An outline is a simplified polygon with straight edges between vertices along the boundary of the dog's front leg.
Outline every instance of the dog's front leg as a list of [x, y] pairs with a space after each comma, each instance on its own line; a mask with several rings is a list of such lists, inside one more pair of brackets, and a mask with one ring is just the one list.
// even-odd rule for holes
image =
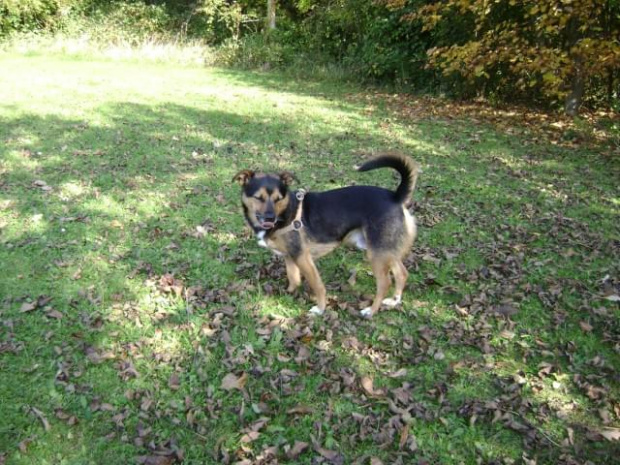
[[326, 290], [315, 264], [309, 252], [307, 251], [295, 259], [295, 263], [301, 272], [302, 275], [306, 278], [313, 293], [316, 299], [317, 304], [309, 310], [311, 313], [321, 315], [325, 311], [326, 305]]
[[287, 292], [292, 293], [296, 291], [299, 286], [301, 282], [301, 277], [299, 268], [291, 257], [287, 256], [285, 258], [286, 271], [289, 283], [288, 287]]

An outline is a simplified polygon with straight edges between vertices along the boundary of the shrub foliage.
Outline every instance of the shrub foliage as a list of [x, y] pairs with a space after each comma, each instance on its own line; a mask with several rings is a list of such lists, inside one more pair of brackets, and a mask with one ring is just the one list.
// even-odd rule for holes
[[420, 90], [446, 93], [461, 99], [482, 95], [501, 101], [519, 100], [546, 106], [564, 106], [568, 113], [576, 113], [583, 102], [592, 108], [617, 104], [619, 96], [620, 42], [620, 0], [336, 0], [280, 0], [277, 5], [277, 29], [265, 28], [268, 0], [0, 0], [0, 35], [6, 36], [16, 32], [42, 32], [87, 33], [102, 40], [132, 43], [145, 40], [196, 39], [218, 47], [222, 64], [255, 67], [313, 68], [319, 65], [337, 66], [351, 76], [368, 81], [397, 84]]

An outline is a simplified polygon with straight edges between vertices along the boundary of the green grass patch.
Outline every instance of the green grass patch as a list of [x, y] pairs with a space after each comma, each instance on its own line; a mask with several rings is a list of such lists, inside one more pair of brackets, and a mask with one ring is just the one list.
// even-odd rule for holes
[[[518, 128], [480, 124], [461, 118], [401, 116], [379, 97], [329, 83], [286, 79], [278, 75], [144, 63], [95, 61], [3, 54], [0, 81], [0, 325], [0, 461], [10, 463], [135, 463], [157, 456], [188, 463], [260, 463], [273, 453], [281, 463], [366, 463], [374, 456], [386, 463], [515, 463], [527, 456], [547, 464], [569, 459], [613, 463], [619, 443], [607, 441], [600, 433], [619, 427], [618, 346], [619, 237], [618, 163], [605, 146], [558, 146]], [[361, 174], [352, 169], [360, 160], [386, 150], [404, 150], [424, 166], [412, 207], [419, 223], [419, 237], [407, 261], [411, 279], [401, 309], [381, 312], [370, 323], [356, 316], [362, 302], [374, 293], [374, 281], [360, 252], [338, 251], [318, 261], [331, 301], [325, 318], [308, 319], [311, 301], [306, 288], [287, 296], [284, 263], [257, 245], [245, 227], [233, 174], [243, 168], [293, 171], [307, 190], [323, 190], [356, 183], [396, 186], [390, 170]], [[233, 375], [239, 388], [224, 389], [222, 382]], [[296, 440], [309, 444], [301, 453], [290, 452]]]

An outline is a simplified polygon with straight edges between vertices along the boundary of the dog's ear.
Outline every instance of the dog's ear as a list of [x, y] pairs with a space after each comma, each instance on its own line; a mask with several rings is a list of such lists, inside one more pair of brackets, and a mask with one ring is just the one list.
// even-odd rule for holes
[[242, 170], [235, 175], [232, 180], [233, 182], [237, 182], [242, 186], [248, 183], [249, 180], [254, 177], [255, 173], [254, 171], [248, 170]]
[[286, 185], [290, 185], [295, 181], [297, 181], [297, 179], [293, 173], [286, 171], [279, 173], [279, 177], [282, 182]]

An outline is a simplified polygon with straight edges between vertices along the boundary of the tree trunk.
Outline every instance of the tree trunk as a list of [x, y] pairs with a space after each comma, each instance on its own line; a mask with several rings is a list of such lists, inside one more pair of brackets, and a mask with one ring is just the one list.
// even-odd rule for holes
[[566, 97], [564, 107], [565, 113], [569, 116], [576, 116], [579, 111], [585, 91], [585, 79], [584, 58], [576, 54], [570, 53], [570, 51], [578, 42], [581, 39], [582, 35], [579, 29], [580, 24], [577, 18], [574, 17], [569, 20], [566, 30], [566, 41], [564, 44], [564, 49], [569, 51], [569, 55], [573, 62], [573, 66], [569, 91]]
[[276, 27], [276, 0], [267, 0], [267, 26], [269, 30], [274, 30]]
[[614, 80], [614, 69], [610, 67], [609, 69], [608, 67], [607, 86], [607, 104], [609, 109], [611, 110], [612, 108], [613, 102]]
[[582, 103], [585, 90], [585, 78], [581, 63], [576, 63], [574, 74], [572, 78], [571, 88], [565, 100], [565, 113], [570, 116], [576, 116]]

